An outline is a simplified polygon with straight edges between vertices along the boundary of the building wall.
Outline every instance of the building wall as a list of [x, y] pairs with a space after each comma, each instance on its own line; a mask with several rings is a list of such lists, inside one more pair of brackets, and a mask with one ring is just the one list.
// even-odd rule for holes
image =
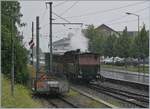
[[53, 48], [55, 52], [61, 51], [65, 51], [63, 52], [70, 50], [71, 50], [71, 48], [70, 41], [71, 41], [70, 37], [66, 37], [68, 38], [64, 38], [53, 43]]

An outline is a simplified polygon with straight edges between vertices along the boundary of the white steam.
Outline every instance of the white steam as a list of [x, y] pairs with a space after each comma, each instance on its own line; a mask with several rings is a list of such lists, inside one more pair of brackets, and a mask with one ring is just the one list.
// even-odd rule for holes
[[72, 50], [81, 49], [79, 50], [83, 52], [88, 51], [88, 40], [83, 34], [81, 31], [81, 29], [77, 28], [75, 29], [74, 30], [71, 34], [70, 32], [69, 35], [71, 38], [71, 43], [70, 41], [71, 45]]

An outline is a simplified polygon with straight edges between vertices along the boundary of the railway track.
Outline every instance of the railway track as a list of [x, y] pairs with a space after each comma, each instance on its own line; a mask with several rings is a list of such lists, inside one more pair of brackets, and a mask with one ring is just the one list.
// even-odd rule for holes
[[101, 88], [111, 90], [111, 92], [117, 93], [118, 94], [119, 92], [120, 95], [124, 95], [131, 98], [141, 101], [146, 102], [148, 103], [149, 101], [149, 96], [148, 95], [140, 94], [129, 91], [127, 91], [115, 88], [101, 85], [98, 85], [94, 84], [97, 86]]
[[79, 108], [81, 107], [77, 106], [73, 103], [64, 97], [60, 95], [55, 96], [43, 95], [45, 94], [41, 95], [34, 95], [34, 96], [35, 99], [39, 99], [41, 101], [46, 101], [49, 103], [47, 104], [48, 103], [44, 104], [43, 102], [44, 108], [46, 104], [47, 108]]
[[114, 106], [114, 105], [104, 101], [102, 99], [98, 99], [96, 96], [96, 98], [93, 96], [85, 92], [74, 87], [72, 87], [70, 88], [76, 91], [82, 95], [87, 97], [102, 104], [105, 105], [105, 108], [117, 108], [117, 106]]
[[72, 108], [81, 108], [68, 100], [61, 96], [59, 96], [59, 99], [70, 105]]
[[107, 87], [93, 84], [89, 84], [91, 85], [88, 85], [88, 87], [97, 91], [101, 93], [103, 93], [110, 96], [125, 102], [131, 103], [139, 107], [146, 108], [148, 107], [149, 100], [147, 96], [145, 96], [137, 94], [130, 92], [125, 91], [118, 89]]
[[51, 105], [52, 104], [53, 107], [56, 108], [79, 108], [79, 107], [75, 105], [68, 100], [62, 97], [58, 97], [57, 99], [48, 99], [48, 101]]

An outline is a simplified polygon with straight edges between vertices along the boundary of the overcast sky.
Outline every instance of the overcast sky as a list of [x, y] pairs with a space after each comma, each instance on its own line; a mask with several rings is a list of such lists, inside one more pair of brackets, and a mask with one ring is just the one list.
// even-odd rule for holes
[[[124, 13], [129, 12], [134, 13], [139, 15], [140, 17], [140, 26], [142, 26], [144, 22], [146, 24], [146, 28], [149, 29], [149, 21], [150, 15], [149, 17], [150, 9], [150, 2], [148, 1], [69, 1], [65, 0], [67, 1], [59, 1], [53, 2], [53, 12], [58, 13], [56, 14], [60, 15], [71, 22], [77, 22], [87, 24], [94, 24], [96, 27], [102, 24], [105, 24], [117, 31], [121, 31], [123, 30], [125, 26], [127, 26], [129, 31], [136, 31], [137, 29], [137, 17], [133, 15], [127, 15]], [[22, 1], [20, 2], [21, 8], [21, 13], [23, 14], [22, 21], [26, 23], [28, 25], [20, 30], [23, 31], [25, 39], [23, 40], [28, 43], [31, 38], [31, 22], [34, 21], [35, 23], [36, 16], [40, 16], [40, 24], [41, 30], [40, 28], [41, 45], [39, 46], [44, 46], [41, 48], [47, 47], [48, 40], [49, 28], [49, 7], [46, 8], [45, 2], [43, 1]], [[66, 37], [69, 31], [74, 31], [68, 29], [72, 27], [75, 28], [82, 28], [79, 26], [73, 26], [53, 25], [53, 40], [57, 40], [63, 37]], [[66, 22], [53, 14], [53, 18], [56, 19], [52, 22]], [[27, 49], [29, 47], [27, 43], [26, 45]]]

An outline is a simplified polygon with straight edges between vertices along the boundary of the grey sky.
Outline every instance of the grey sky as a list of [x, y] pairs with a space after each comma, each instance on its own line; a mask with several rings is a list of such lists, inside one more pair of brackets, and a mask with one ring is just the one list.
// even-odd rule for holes
[[[105, 24], [117, 31], [121, 31], [123, 30], [125, 26], [127, 26], [129, 31], [137, 30], [137, 17], [132, 15], [126, 15], [125, 12], [131, 12], [140, 15], [140, 26], [142, 26], [145, 22], [147, 30], [149, 27], [149, 13], [150, 2], [146, 1], [95, 1], [77, 1], [79, 2], [73, 1], [65, 1], [67, 2], [59, 1], [55, 1], [57, 2], [53, 2], [53, 11], [59, 15], [61, 15], [71, 22], [81, 22], [85, 24], [93, 24], [96, 26], [98, 26], [102, 24]], [[49, 8], [46, 9], [46, 6], [44, 1], [21, 1], [21, 11], [23, 15], [22, 21], [27, 23], [27, 26], [21, 29], [21, 31], [23, 31], [25, 37], [24, 41], [27, 41], [27, 44], [31, 38], [31, 23], [32, 21], [36, 22], [35, 21], [36, 16], [40, 16], [40, 24], [41, 30], [40, 28], [41, 45], [39, 46], [44, 46], [41, 48], [43, 48], [47, 47], [49, 30], [49, 24], [48, 26], [49, 20], [48, 21], [49, 15]], [[80, 28], [80, 26], [66, 26], [58, 25], [60, 26], [53, 25], [53, 40], [56, 40], [66, 36], [69, 31], [71, 30], [67, 29], [71, 27], [77, 28]], [[53, 18], [57, 19], [56, 20], [52, 22], [65, 22], [57, 17], [57, 16], [53, 15]], [[28, 49], [28, 44], [26, 46]], [[57, 5], [60, 4], [62, 5]]]

